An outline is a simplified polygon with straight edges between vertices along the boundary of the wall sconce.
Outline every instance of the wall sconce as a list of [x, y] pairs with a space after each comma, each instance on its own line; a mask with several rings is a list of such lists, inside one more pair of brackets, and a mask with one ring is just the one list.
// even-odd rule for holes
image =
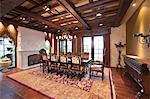
[[[137, 33], [132, 35], [134, 36], [132, 37], [140, 37], [139, 42], [142, 44], [147, 44], [148, 48], [150, 47], [150, 34], [149, 34], [145, 35], [141, 33]], [[148, 32], [150, 33], [150, 31]]]

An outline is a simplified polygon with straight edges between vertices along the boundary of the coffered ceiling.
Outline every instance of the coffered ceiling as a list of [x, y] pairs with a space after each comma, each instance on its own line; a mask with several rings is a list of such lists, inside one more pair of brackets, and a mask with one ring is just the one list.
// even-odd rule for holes
[[106, 27], [106, 28], [110, 27], [119, 26], [121, 21], [129, 6], [132, 1], [133, 0], [1, 0], [1, 4], [0, 7], [2, 11], [0, 16], [2, 20], [6, 21], [5, 20], [13, 22], [21, 26], [37, 30], [44, 31], [48, 32], [57, 33], [61, 31], [70, 31], [85, 30], [98, 29], [96, 28]]

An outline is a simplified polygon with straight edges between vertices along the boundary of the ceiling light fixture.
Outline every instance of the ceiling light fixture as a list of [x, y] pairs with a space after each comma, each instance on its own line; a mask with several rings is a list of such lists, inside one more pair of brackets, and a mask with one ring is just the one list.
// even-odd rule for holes
[[58, 32], [61, 32], [61, 30], [58, 30]]
[[75, 30], [78, 30], [80, 28], [76, 27], [75, 26]]
[[97, 13], [96, 16], [96, 17], [100, 17], [102, 14], [101, 13]]
[[133, 3], [132, 5], [133, 7], [136, 6], [136, 3]]
[[68, 24], [71, 24], [71, 22], [68, 22]]
[[46, 6], [45, 6], [42, 8], [46, 11], [49, 11], [50, 9], [50, 7]]
[[23, 22], [25, 19], [26, 18], [22, 18]]
[[48, 28], [47, 24], [45, 27], [44, 25], [44, 28]]
[[102, 22], [101, 24], [100, 22], [99, 26], [103, 26]]

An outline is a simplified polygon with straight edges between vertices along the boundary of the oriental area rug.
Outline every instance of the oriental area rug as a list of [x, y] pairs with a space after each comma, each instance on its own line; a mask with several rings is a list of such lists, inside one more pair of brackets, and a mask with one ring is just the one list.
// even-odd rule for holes
[[71, 79], [64, 76], [61, 77], [54, 74], [48, 73], [43, 73], [41, 68], [38, 67], [38, 68], [29, 69], [24, 71], [22, 71], [8, 75], [8, 77], [30, 88], [42, 94], [54, 99], [110, 99], [112, 98], [111, 93], [112, 93], [111, 90], [110, 78], [111, 74], [110, 73], [110, 69], [106, 68], [104, 70], [104, 80], [102, 81], [101, 77], [98, 77], [90, 79], [87, 77], [81, 79], [83, 80], [79, 81], [78, 79]]

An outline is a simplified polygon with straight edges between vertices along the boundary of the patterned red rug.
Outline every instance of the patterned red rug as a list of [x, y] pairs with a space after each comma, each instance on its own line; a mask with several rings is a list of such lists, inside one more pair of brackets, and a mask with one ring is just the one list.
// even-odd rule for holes
[[47, 73], [43, 73], [43, 72], [38, 70], [34, 70], [34, 71], [29, 72], [30, 74], [40, 77], [45, 78], [49, 80], [54, 81], [59, 83], [64, 84], [68, 86], [70, 86], [82, 89], [82, 90], [87, 91], [89, 92], [93, 82], [93, 80], [91, 79], [83, 78], [80, 82], [79, 80], [74, 78], [74, 79], [67, 78], [66, 76], [60, 76], [55, 74]]

